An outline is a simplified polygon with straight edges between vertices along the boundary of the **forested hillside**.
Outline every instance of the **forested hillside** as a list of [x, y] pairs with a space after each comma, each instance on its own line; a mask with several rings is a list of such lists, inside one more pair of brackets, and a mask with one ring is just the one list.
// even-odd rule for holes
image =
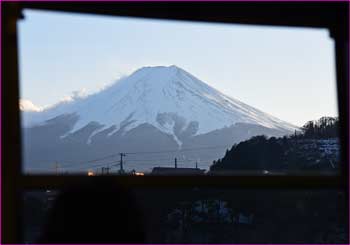
[[274, 137], [269, 138], [263, 135], [253, 137], [250, 139], [233, 145], [231, 149], [227, 150], [225, 156], [221, 159], [214, 161], [210, 169], [212, 173], [223, 170], [267, 170], [271, 171], [300, 170], [336, 170], [339, 166], [339, 155], [340, 147], [338, 139], [338, 128], [339, 122], [338, 118], [330, 117], [323, 117], [318, 120], [307, 122], [298, 133], [297, 131], [292, 135], [278, 138]]

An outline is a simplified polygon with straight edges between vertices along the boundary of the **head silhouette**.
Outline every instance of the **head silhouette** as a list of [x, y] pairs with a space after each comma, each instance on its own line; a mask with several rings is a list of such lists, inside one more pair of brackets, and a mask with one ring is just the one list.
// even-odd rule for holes
[[136, 204], [135, 200], [130, 192], [116, 185], [114, 182], [97, 177], [93, 177], [88, 182], [74, 186], [70, 186], [64, 189], [58, 197], [53, 206], [48, 216], [47, 224], [42, 237], [39, 242], [42, 243], [144, 243], [144, 232], [143, 219], [139, 208]]

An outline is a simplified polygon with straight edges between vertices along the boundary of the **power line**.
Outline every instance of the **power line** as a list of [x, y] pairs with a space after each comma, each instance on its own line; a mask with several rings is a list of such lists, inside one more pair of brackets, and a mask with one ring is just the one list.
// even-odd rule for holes
[[101, 163], [97, 163], [84, 166], [76, 167], [74, 164], [64, 167], [65, 169], [68, 168], [72, 167], [73, 168], [76, 170], [80, 169], [93, 168], [94, 168], [107, 165], [110, 164], [112, 164], [120, 161], [112, 161], [114, 162]]
[[[152, 154], [171, 153], [176, 153], [186, 151], [192, 151], [204, 149], [208, 150], [210, 149], [214, 149], [227, 148], [228, 146], [226, 145], [224, 146], [219, 146], [205, 147], [187, 148], [179, 150], [158, 151], [150, 152], [152, 151], [136, 152], [128, 152], [122, 153], [129, 155], [129, 154], [133, 155], [140, 154]], [[77, 165], [95, 162], [108, 159], [116, 156], [122, 154], [120, 153], [115, 153], [109, 155], [94, 159], [76, 163], [71, 162], [65, 165], [61, 165], [61, 167], [63, 167], [71, 165]]]
[[76, 163], [69, 161], [68, 162], [64, 161], [64, 163], [67, 163], [60, 166], [63, 167], [64, 167], [72, 165], [80, 165], [90, 163], [99, 162], [97, 161], [107, 160], [118, 155], [119, 154], [111, 154], [113, 155], [108, 155], [104, 157], [99, 158], [91, 160], [89, 160], [81, 162], [76, 162]]
[[[118, 155], [121, 157], [120, 162], [121, 171], [123, 171], [123, 160], [122, 158], [127, 155], [135, 155], [140, 154], [138, 155], [149, 154], [156, 154], [177, 153], [190, 151], [203, 150], [211, 150], [224, 148], [231, 147], [231, 144], [230, 146], [226, 145], [221, 145], [223, 146], [215, 146], [199, 147], [187, 148], [175, 150], [154, 151], [132, 152], [116, 153], [104, 156], [90, 160], [88, 160], [81, 162], [74, 163], [72, 162], [67, 163], [66, 161], [63, 162], [67, 164], [61, 164], [61, 161], [59, 167], [64, 169], [68, 168], [73, 167], [76, 169], [79, 169], [96, 166], [94, 165], [84, 166], [76, 168], [78, 167], [76, 166], [83, 165], [89, 165], [87, 164], [106, 160], [115, 157]], [[156, 162], [160, 161], [164, 161], [168, 160], [171, 161], [171, 158], [164, 158], [160, 159], [158, 158], [156, 159], [130, 159], [131, 162], [148, 162], [152, 161]], [[177, 161], [181, 162], [186, 161], [184, 162], [199, 160], [197, 159], [180, 159]], [[98, 166], [100, 166], [110, 164], [108, 163], [98, 163], [97, 167]], [[56, 173], [57, 175], [58, 168], [58, 164], [56, 164]], [[211, 162], [213, 160], [207, 160]], [[110, 163], [115, 163], [115, 161], [114, 161]], [[203, 164], [203, 159], [201, 161]]]
[[[81, 165], [81, 163], [77, 164], [71, 163], [73, 164], [65, 165], [59, 165], [59, 168], [64, 170], [72, 168], [75, 170], [77, 170], [89, 168], [94, 168], [102, 166], [105, 166], [109, 164], [118, 163], [111, 166], [117, 166], [121, 165], [119, 160], [116, 161], [106, 162], [102, 163], [88, 164], [88, 161], [83, 164], [87, 164], [83, 166], [79, 166]], [[123, 158], [123, 163], [143, 162], [147, 163], [148, 162], [153, 162], [157, 163], [161, 162], [163, 164], [172, 164], [174, 163], [173, 159], [169, 157], [169, 158], [157, 159], [153, 159], [151, 160], [147, 159], [141, 160], [143, 159], [132, 159], [125, 161]], [[186, 163], [198, 161], [198, 159], [177, 159], [178, 164], [179, 163]], [[201, 158], [200, 163], [209, 163], [213, 161], [214, 160], [208, 159], [202, 159]], [[47, 170], [47, 168], [43, 167], [33, 167], [29, 169], [36, 170]], [[58, 170], [58, 165], [57, 168]]]

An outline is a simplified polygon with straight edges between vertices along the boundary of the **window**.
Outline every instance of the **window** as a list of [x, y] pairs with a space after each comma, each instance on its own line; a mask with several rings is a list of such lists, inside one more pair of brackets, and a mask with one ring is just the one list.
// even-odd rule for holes
[[[348, 138], [349, 134], [348, 121], [348, 36], [348, 3], [327, 4], [320, 6], [309, 4], [252, 4], [230, 3], [218, 5], [213, 3], [203, 4], [197, 3], [186, 6], [179, 4], [162, 3], [157, 5], [144, 3], [136, 5], [121, 4], [102, 5], [56, 4], [50, 5], [29, 3], [18, 5], [7, 3], [2, 6], [4, 24], [2, 29], [3, 45], [3, 74], [2, 80], [3, 116], [3, 146], [2, 170], [3, 184], [2, 190], [3, 204], [3, 221], [7, 224], [2, 226], [3, 242], [14, 243], [24, 241], [20, 236], [19, 218], [16, 218], [20, 208], [21, 193], [33, 189], [45, 191], [55, 189], [59, 190], [66, 184], [79, 182], [94, 179], [85, 172], [84, 176], [50, 175], [34, 176], [21, 174], [21, 145], [18, 102], [20, 98], [19, 93], [17, 37], [16, 21], [22, 8], [46, 9], [111, 15], [162, 18], [247, 24], [259, 24], [270, 25], [327, 28], [334, 41], [337, 89], [339, 109], [340, 143], [343, 149], [348, 149]], [[334, 193], [344, 193], [345, 198], [340, 198], [341, 205], [348, 207], [348, 151], [340, 151], [341, 161], [339, 167], [341, 171], [336, 175], [311, 175], [297, 176], [293, 174], [289, 176], [280, 176], [265, 174], [244, 173], [234, 177], [226, 175], [222, 176], [148, 176], [139, 177], [127, 176], [104, 176], [103, 178], [112, 180], [128, 186], [178, 188], [182, 187], [191, 188], [198, 187], [202, 188], [209, 187], [242, 189], [255, 189], [259, 190], [268, 189], [296, 189], [308, 192], [309, 188], [322, 190], [333, 189]], [[343, 228], [348, 226], [347, 221], [342, 220], [338, 223]], [[242, 216], [242, 220], [251, 220], [250, 214]], [[332, 238], [328, 238], [319, 242], [331, 242]], [[221, 201], [225, 204], [228, 200], [217, 198]], [[338, 242], [343, 241], [338, 237], [334, 241]], [[305, 204], [296, 204], [299, 208]], [[265, 236], [268, 242], [272, 240]], [[201, 13], [196, 16], [192, 13]], [[280, 15], [286, 18], [280, 19]]]
[[[256, 175], [301, 174], [338, 174], [340, 167], [340, 146], [338, 128], [339, 123], [336, 96], [334, 44], [326, 28], [300, 28], [191, 22], [73, 14], [25, 10], [23, 21], [19, 22], [20, 96], [22, 139], [22, 169], [25, 174], [156, 175], [241, 175], [245, 173]], [[56, 32], [49, 32], [54, 25]]]

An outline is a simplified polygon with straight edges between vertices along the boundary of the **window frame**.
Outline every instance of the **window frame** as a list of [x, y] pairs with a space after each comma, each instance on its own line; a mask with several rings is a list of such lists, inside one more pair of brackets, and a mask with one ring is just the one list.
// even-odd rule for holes
[[332, 188], [344, 190], [346, 194], [346, 200], [349, 200], [348, 191], [349, 183], [348, 179], [349, 167], [349, 18], [349, 1], [333, 3], [264, 3], [222, 2], [218, 3], [210, 2], [177, 2], [141, 2], [135, 3], [117, 2], [99, 3], [95, 2], [83, 3], [33, 2], [1, 3], [2, 63], [1, 91], [2, 117], [1, 123], [2, 147], [1, 162], [2, 232], [1, 243], [20, 243], [20, 208], [21, 193], [27, 189], [38, 189], [61, 188], [67, 184], [92, 180], [87, 176], [67, 176], [23, 175], [21, 171], [21, 141], [19, 101], [19, 79], [18, 68], [17, 23], [22, 17], [20, 12], [24, 9], [35, 9], [118, 16], [124, 16], [163, 19], [199, 21], [243, 24], [327, 28], [335, 42], [336, 70], [337, 89], [340, 124], [341, 160], [341, 174], [337, 176], [197, 176], [144, 176], [140, 177], [122, 176], [94, 177], [95, 178], [110, 178], [127, 187], [219, 187], [259, 189], [269, 188], [276, 189], [321, 189]]

